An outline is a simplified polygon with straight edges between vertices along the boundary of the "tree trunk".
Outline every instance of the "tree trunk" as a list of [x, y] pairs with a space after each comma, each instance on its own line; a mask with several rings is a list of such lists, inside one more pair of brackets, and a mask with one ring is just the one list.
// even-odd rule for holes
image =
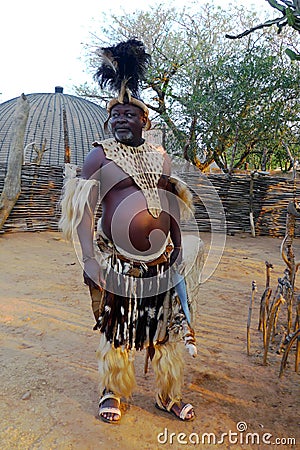
[[0, 231], [18, 199], [21, 191], [21, 171], [23, 162], [23, 158], [24, 136], [29, 113], [29, 104], [26, 97], [23, 93], [17, 101], [14, 117], [14, 122], [12, 128], [12, 137], [9, 156], [8, 160], [7, 173], [5, 178], [3, 190], [0, 199]]

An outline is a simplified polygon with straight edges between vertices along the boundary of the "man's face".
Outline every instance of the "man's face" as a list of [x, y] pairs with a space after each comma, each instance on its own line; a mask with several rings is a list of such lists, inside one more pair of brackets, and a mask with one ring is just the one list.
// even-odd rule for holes
[[138, 107], [134, 105], [130, 104], [118, 104], [112, 108], [111, 113], [110, 122], [113, 134], [116, 139], [117, 140], [122, 143], [132, 145], [139, 145], [141, 141], [142, 134], [142, 130], [146, 122], [145, 116], [143, 111]]

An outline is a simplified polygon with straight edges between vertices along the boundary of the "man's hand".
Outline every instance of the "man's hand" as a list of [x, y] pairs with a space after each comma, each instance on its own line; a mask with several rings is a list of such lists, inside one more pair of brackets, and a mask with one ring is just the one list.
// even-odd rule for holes
[[101, 268], [99, 264], [95, 258], [91, 258], [84, 262], [84, 271], [89, 278], [98, 286], [103, 289], [104, 287], [105, 289], [105, 281], [103, 269]]

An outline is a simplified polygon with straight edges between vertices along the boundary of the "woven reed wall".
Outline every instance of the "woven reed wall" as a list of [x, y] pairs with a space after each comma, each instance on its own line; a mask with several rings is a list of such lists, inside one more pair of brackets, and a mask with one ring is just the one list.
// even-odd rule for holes
[[[57, 230], [59, 217], [59, 201], [63, 184], [63, 168], [59, 166], [37, 166], [33, 164], [25, 164], [22, 170], [22, 191], [14, 208], [4, 226], [2, 231], [32, 231]], [[221, 201], [225, 214], [228, 233], [251, 232], [249, 217], [250, 203], [250, 175], [237, 175], [230, 177], [219, 174], [214, 174], [198, 177], [197, 175], [181, 173], [181, 177], [188, 183], [194, 193], [194, 200], [196, 211], [196, 222], [199, 230], [204, 232], [211, 231], [211, 217], [208, 212], [208, 208], [214, 208], [211, 192], [206, 180], [208, 179]], [[288, 203], [300, 195], [300, 182], [282, 177], [273, 177], [266, 175], [257, 175], [253, 181], [253, 209], [255, 226], [257, 235], [283, 236], [285, 233], [286, 211]], [[5, 173], [5, 167], [0, 165], [0, 192], [2, 191]], [[195, 223], [184, 223], [183, 227], [186, 231], [195, 229]], [[296, 224], [296, 235], [300, 237], [300, 224]], [[212, 220], [219, 221], [218, 217]]]
[[[2, 231], [35, 231], [58, 230], [59, 210], [58, 206], [63, 184], [63, 168], [60, 166], [38, 166], [34, 164], [25, 164], [22, 169], [21, 192], [16, 204], [3, 227]], [[0, 191], [2, 192], [4, 181], [4, 176], [6, 169], [5, 165], [0, 165]]]
[[[294, 181], [284, 177], [274, 177], [266, 175], [254, 176], [253, 183], [253, 190], [252, 205], [255, 228], [256, 235], [267, 235], [276, 237], [285, 236], [286, 216], [287, 208], [288, 204], [296, 198], [300, 199], [300, 180]], [[214, 187], [221, 201], [224, 211], [226, 219], [227, 232], [231, 234], [242, 232], [247, 232], [251, 233], [250, 218], [250, 189], [251, 175], [237, 175], [230, 177], [220, 174], [210, 174], [207, 177]], [[200, 231], [210, 231], [210, 224], [208, 219], [206, 210], [197, 195], [194, 200], [196, 208], [196, 220]], [[198, 183], [189, 176], [186, 181], [193, 188]], [[296, 220], [295, 235], [300, 237], [300, 224]], [[196, 191], [201, 192], [201, 183]]]

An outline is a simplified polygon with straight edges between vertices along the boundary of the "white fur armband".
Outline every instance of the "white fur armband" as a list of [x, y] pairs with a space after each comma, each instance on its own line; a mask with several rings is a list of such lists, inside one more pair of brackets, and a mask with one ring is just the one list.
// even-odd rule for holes
[[186, 183], [179, 178], [179, 177], [171, 175], [170, 180], [173, 185], [175, 186], [176, 195], [183, 201], [179, 202], [180, 214], [180, 216], [182, 220], [187, 220], [191, 218], [193, 216], [194, 212], [193, 196], [192, 193]]
[[99, 181], [92, 179], [89, 180], [77, 178], [70, 178], [64, 185], [61, 203], [61, 218], [59, 222], [59, 227], [67, 240], [72, 240], [73, 231], [76, 230], [82, 219], [86, 206], [92, 215], [93, 213], [90, 206], [90, 195], [91, 191], [94, 186], [99, 186]]

